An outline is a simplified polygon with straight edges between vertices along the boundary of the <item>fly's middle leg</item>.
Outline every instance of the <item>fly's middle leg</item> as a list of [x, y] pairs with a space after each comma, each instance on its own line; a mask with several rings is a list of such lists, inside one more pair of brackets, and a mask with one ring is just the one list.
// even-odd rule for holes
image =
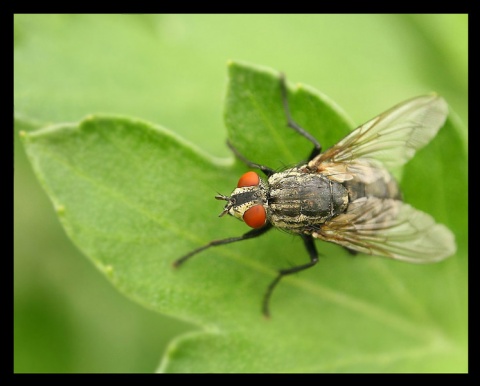
[[285, 77], [283, 73], [280, 76], [280, 85], [282, 97], [282, 101], [287, 121], [288, 126], [303, 136], [313, 144], [314, 148], [310, 154], [307, 161], [310, 161], [314, 158], [321, 153], [322, 148], [320, 143], [311, 134], [296, 123], [291, 116], [288, 101], [288, 96]]
[[319, 257], [318, 252], [314, 243], [313, 237], [309, 235], [301, 235], [310, 258], [310, 262], [302, 265], [296, 266], [286, 269], [279, 270], [279, 274], [271, 283], [268, 287], [264, 296], [263, 302], [262, 309], [264, 316], [268, 318], [270, 315], [269, 305], [271, 296], [274, 289], [281, 279], [283, 277], [309, 268], [314, 266], [318, 261]]

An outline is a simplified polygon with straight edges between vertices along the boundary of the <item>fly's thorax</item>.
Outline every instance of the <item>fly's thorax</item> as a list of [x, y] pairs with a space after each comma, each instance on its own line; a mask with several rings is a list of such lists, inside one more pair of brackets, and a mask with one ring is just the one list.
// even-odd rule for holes
[[320, 173], [313, 173], [304, 168], [300, 167], [286, 170], [270, 176], [269, 180], [268, 220], [276, 227], [295, 233], [310, 233], [320, 225], [332, 218], [344, 212], [348, 206], [348, 190], [341, 184], [331, 180]]

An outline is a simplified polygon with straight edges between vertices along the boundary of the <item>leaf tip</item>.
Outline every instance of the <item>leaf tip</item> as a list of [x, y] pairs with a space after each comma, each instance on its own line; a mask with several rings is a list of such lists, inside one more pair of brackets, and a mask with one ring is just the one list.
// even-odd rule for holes
[[103, 267], [103, 270], [106, 276], [110, 278], [112, 278], [113, 277], [114, 269], [112, 265], [107, 265]]
[[65, 206], [63, 205], [57, 205], [55, 209], [58, 216], [61, 216], [65, 214]]
[[89, 126], [90, 125], [95, 124], [95, 123], [98, 119], [99, 118], [95, 115], [93, 114], [89, 114], [83, 118], [79, 123], [79, 125], [78, 125], [80, 129], [83, 129]]

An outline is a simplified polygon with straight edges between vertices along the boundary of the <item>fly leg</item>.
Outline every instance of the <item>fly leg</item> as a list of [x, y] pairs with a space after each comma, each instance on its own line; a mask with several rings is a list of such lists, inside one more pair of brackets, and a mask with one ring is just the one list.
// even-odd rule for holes
[[269, 305], [271, 296], [274, 289], [281, 279], [283, 277], [287, 275], [292, 274], [304, 270], [313, 266], [318, 262], [318, 252], [315, 246], [314, 241], [312, 236], [308, 235], [301, 235], [310, 258], [310, 262], [306, 264], [280, 270], [278, 275], [271, 283], [268, 287], [264, 296], [262, 308], [263, 313], [266, 318], [270, 317]]
[[173, 264], [174, 268], [179, 266], [192, 257], [202, 251], [208, 248], [221, 245], [229, 244], [235, 242], [257, 237], [265, 233], [272, 228], [272, 224], [268, 223], [261, 228], [253, 229], [238, 237], [232, 237], [218, 240], [214, 240], [194, 250], [174, 261]]
[[280, 83], [282, 96], [282, 100], [288, 126], [303, 136], [308, 140], [313, 143], [314, 147], [312, 151], [309, 156], [308, 161], [310, 161], [314, 158], [321, 153], [322, 148], [319, 142], [311, 134], [301, 127], [295, 122], [291, 116], [288, 101], [287, 90], [285, 78], [284, 73], [280, 73]]
[[276, 172], [272, 169], [266, 166], [255, 163], [249, 160], [245, 157], [227, 140], [227, 144], [228, 146], [232, 151], [235, 155], [237, 157], [248, 166], [251, 168], [259, 169], [260, 170], [268, 177], [269, 177]]
[[344, 249], [352, 256], [354, 256], [358, 255], [359, 252], [355, 250], [351, 249], [347, 247], [344, 247]]

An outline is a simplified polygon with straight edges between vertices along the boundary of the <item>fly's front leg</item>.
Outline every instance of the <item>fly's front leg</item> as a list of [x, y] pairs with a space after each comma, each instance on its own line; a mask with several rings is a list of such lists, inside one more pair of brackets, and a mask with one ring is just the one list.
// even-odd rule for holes
[[282, 96], [282, 100], [288, 126], [303, 136], [313, 144], [314, 148], [309, 156], [308, 161], [310, 161], [314, 158], [321, 153], [322, 148], [319, 142], [311, 134], [301, 127], [295, 122], [291, 116], [288, 101], [288, 96], [285, 77], [283, 73], [280, 76], [280, 83]]
[[238, 158], [248, 166], [251, 168], [258, 169], [262, 171], [268, 178], [276, 172], [272, 169], [266, 166], [255, 163], [249, 160], [245, 157], [227, 140], [227, 144], [229, 148], [230, 148], [237, 158]]
[[177, 267], [181, 265], [190, 258], [206, 249], [216, 246], [228, 244], [257, 237], [265, 233], [272, 228], [272, 224], [268, 223], [261, 228], [254, 229], [247, 232], [241, 236], [237, 237], [225, 238], [227, 239], [214, 240], [196, 249], [181, 257], [173, 262], [173, 266]]
[[310, 258], [310, 262], [309, 263], [285, 269], [280, 270], [278, 275], [271, 283], [268, 287], [264, 296], [263, 302], [262, 309], [264, 316], [268, 318], [270, 315], [269, 305], [271, 296], [274, 289], [281, 279], [283, 277], [287, 275], [295, 273], [309, 268], [315, 265], [318, 261], [318, 252], [314, 243], [313, 237], [309, 235], [301, 235]]

